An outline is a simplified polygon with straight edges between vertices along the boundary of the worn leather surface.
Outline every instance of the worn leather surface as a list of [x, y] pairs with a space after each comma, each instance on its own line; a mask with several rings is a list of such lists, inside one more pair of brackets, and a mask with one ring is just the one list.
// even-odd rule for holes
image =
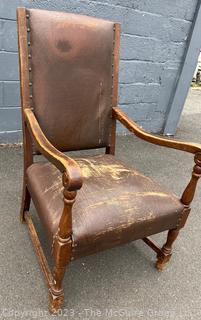
[[111, 104], [112, 82], [113, 41], [114, 33], [113, 28], [115, 23], [85, 16], [61, 12], [57, 12], [34, 9], [29, 10], [30, 17], [31, 57], [32, 73], [31, 71], [34, 113], [43, 131], [52, 144], [59, 149], [65, 151], [101, 147], [109, 145], [111, 126]]
[[[73, 256], [75, 258], [85, 255], [91, 254], [118, 245], [176, 227], [180, 218], [183, 207], [178, 198], [165, 190], [149, 178], [134, 170], [130, 169], [110, 155], [102, 155], [93, 157], [75, 158], [82, 170], [84, 180], [83, 187], [78, 191], [72, 214], [73, 222], [73, 239], [74, 243]], [[56, 233], [63, 208], [62, 191], [62, 182], [60, 173], [51, 163], [37, 163], [30, 166], [27, 171], [28, 184], [29, 189], [45, 230], [51, 243], [53, 235]]]

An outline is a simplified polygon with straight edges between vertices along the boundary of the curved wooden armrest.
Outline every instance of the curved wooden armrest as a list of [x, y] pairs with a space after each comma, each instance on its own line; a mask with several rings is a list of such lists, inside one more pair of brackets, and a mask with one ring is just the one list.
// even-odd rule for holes
[[132, 132], [138, 137], [151, 143], [162, 146], [166, 147], [180, 150], [195, 154], [199, 152], [200, 154], [201, 150], [201, 144], [178, 141], [170, 139], [166, 139], [146, 132], [133, 121], [130, 119], [128, 117], [120, 108], [113, 108], [113, 117], [121, 122], [128, 130]]
[[58, 150], [49, 142], [42, 131], [34, 114], [30, 108], [25, 108], [24, 111], [25, 118], [25, 122], [27, 125], [31, 135], [36, 145], [40, 152], [64, 174], [65, 178], [65, 187], [70, 191], [72, 191], [80, 189], [82, 185], [82, 177], [80, 168], [75, 161]]

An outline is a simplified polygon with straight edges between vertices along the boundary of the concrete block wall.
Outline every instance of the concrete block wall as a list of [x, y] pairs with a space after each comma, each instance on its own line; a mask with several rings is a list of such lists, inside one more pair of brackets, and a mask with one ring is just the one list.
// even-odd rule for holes
[[[0, 143], [17, 142], [21, 140], [21, 122], [20, 115], [18, 62], [16, 24], [16, 6], [22, 6], [55, 10], [62, 10], [94, 16], [117, 21], [122, 24], [121, 49], [119, 96], [119, 103], [124, 111], [147, 130], [153, 132], [161, 132], [163, 127], [172, 94], [175, 88], [185, 50], [195, 11], [198, 0], [175, 0], [174, 3], [170, 0], [57, 0], [0, 0]], [[117, 131], [121, 134], [127, 132], [119, 125]]]

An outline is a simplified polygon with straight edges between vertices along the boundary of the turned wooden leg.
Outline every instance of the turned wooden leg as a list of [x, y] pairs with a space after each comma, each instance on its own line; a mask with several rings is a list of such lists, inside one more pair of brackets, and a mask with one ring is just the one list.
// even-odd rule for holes
[[59, 294], [53, 294], [55, 293], [51, 290], [53, 289], [49, 289], [49, 312], [52, 314], [57, 314], [64, 301], [64, 294], [62, 290]]
[[201, 153], [199, 152], [197, 153], [196, 153], [194, 158], [195, 164], [193, 168], [192, 176], [190, 181], [183, 193], [181, 198], [181, 202], [185, 207], [181, 218], [178, 227], [175, 229], [169, 230], [168, 234], [167, 241], [164, 245], [161, 250], [161, 252], [159, 252], [157, 256], [158, 260], [157, 259], [156, 265], [157, 269], [162, 270], [167, 262], [170, 260], [172, 253], [172, 245], [179, 233], [179, 230], [184, 227], [185, 223], [190, 212], [190, 205], [194, 197], [196, 189], [197, 183], [201, 176]]
[[70, 262], [71, 246], [71, 240], [70, 238], [64, 239], [58, 236], [57, 236], [55, 240], [54, 250], [53, 257], [54, 255], [55, 265], [53, 271], [53, 284], [50, 289], [49, 292], [49, 297], [50, 307], [49, 305], [50, 312], [54, 314], [57, 313], [64, 301], [64, 295], [62, 287], [62, 282], [65, 275], [66, 268], [69, 262]]
[[58, 230], [56, 235], [55, 235], [52, 249], [53, 259], [55, 264], [53, 272], [53, 284], [50, 289], [49, 300], [50, 298], [50, 313], [57, 313], [64, 301], [64, 295], [62, 287], [62, 282], [65, 274], [66, 268], [71, 259], [72, 249], [72, 241], [71, 237], [72, 231], [72, 207], [75, 201], [76, 193], [75, 191], [68, 191], [66, 187], [68, 184], [68, 178], [64, 172], [63, 177], [63, 181], [64, 189], [63, 193], [64, 197], [64, 207]]
[[160, 253], [157, 254], [157, 258], [156, 267], [158, 270], [163, 270], [163, 269], [167, 263], [170, 259], [172, 254], [172, 247], [173, 243], [176, 239], [179, 233], [180, 229], [179, 228], [177, 229], [173, 229], [168, 231], [167, 240], [165, 244], [163, 246]]
[[64, 301], [64, 293], [62, 287], [62, 281], [64, 277], [66, 269], [66, 267], [62, 268], [55, 266], [53, 272], [54, 283], [52, 287], [49, 290], [49, 309], [52, 314], [56, 314], [60, 308]]
[[25, 222], [25, 218], [24, 216], [26, 211], [29, 211], [30, 206], [31, 198], [30, 194], [25, 183], [25, 182], [24, 180], [23, 185], [22, 198], [20, 214], [20, 220], [21, 222]]

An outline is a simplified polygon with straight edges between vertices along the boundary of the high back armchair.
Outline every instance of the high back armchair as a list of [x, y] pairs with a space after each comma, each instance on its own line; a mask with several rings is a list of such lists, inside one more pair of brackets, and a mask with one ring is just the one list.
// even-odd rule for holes
[[[27, 223], [35, 249], [49, 288], [50, 309], [54, 314], [59, 309], [64, 299], [62, 283], [67, 266], [72, 260], [136, 240], [141, 239], [157, 253], [156, 267], [161, 270], [171, 257], [172, 245], [180, 230], [184, 225], [190, 211], [190, 204], [193, 199], [197, 182], [201, 175], [201, 145], [170, 140], [147, 133], [140, 128], [121, 111], [117, 104], [118, 90], [118, 72], [120, 37], [120, 24], [109, 21], [74, 14], [32, 9], [18, 8], [17, 12], [18, 24], [22, 114], [24, 155], [24, 175], [21, 214], [21, 221]], [[115, 158], [115, 130], [116, 120], [120, 121], [127, 129], [138, 137], [158, 145], [181, 150], [195, 154], [195, 164], [191, 180], [180, 199], [144, 175]], [[31, 198], [37, 211], [52, 254], [54, 269], [50, 270], [29, 212]], [[63, 152], [82, 150], [99, 149], [100, 155], [70, 157]], [[162, 248], [152, 241], [148, 236], [168, 230], [167, 240]], [[41, 153], [48, 161], [35, 161], [34, 150]]]

